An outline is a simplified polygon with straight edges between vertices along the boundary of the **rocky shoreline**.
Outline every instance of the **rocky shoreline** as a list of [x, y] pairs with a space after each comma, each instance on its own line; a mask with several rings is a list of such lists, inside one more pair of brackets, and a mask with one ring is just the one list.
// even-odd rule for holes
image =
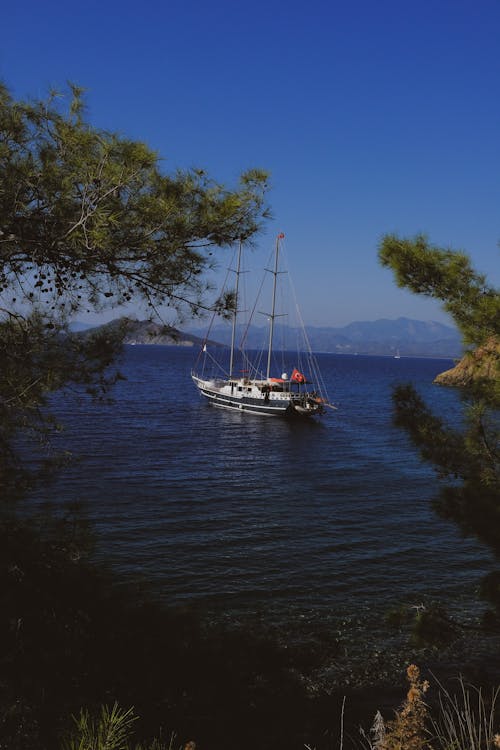
[[469, 387], [475, 380], [484, 379], [494, 381], [500, 379], [500, 342], [492, 337], [483, 345], [472, 351], [466, 353], [458, 363], [452, 368], [439, 374], [434, 381], [438, 385], [458, 387]]

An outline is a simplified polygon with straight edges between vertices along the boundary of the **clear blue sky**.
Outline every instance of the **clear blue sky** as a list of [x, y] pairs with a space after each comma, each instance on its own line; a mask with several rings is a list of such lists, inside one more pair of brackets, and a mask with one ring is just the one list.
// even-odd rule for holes
[[500, 286], [500, 52], [500, 3], [496, 0], [357, 0], [264, 1], [194, 0], [128, 1], [87, 0], [83, 3], [25, 1], [3, 7], [0, 49], [0, 76], [16, 97], [43, 97], [52, 85], [62, 89], [68, 79], [86, 87], [90, 119], [97, 125], [145, 141], [163, 156], [165, 168], [204, 166], [216, 179], [231, 184], [246, 167], [263, 167], [271, 172], [270, 200], [275, 218], [259, 244], [269, 247], [277, 230], [285, 231], [288, 257], [306, 323], [340, 325], [351, 321], [403, 316], [448, 321], [436, 304], [396, 289], [390, 273], [377, 265], [377, 244], [384, 233], [393, 231], [410, 236], [424, 231], [435, 244], [469, 251], [477, 268]]

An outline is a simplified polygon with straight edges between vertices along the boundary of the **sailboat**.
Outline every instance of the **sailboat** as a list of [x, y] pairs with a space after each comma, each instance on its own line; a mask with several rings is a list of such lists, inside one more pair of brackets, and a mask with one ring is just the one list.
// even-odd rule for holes
[[[240, 241], [237, 259], [235, 297], [233, 309], [230, 352], [228, 369], [221, 368], [220, 373], [205, 375], [206, 369], [215, 362], [211, 349], [220, 348], [212, 345], [207, 336], [203, 342], [197, 363], [191, 374], [194, 382], [199, 391], [213, 406], [263, 416], [276, 416], [290, 418], [307, 418], [325, 413], [326, 407], [335, 408], [328, 400], [315, 358], [305, 336], [305, 330], [302, 326], [306, 343], [306, 351], [299, 362], [288, 372], [282, 371], [272, 372], [275, 323], [278, 316], [276, 296], [278, 276], [283, 272], [279, 269], [280, 255], [280, 244], [285, 235], [281, 233], [277, 235], [274, 256], [274, 268], [267, 271], [273, 275], [271, 309], [268, 315], [269, 329], [266, 368], [261, 370], [259, 364], [253, 364], [247, 353], [236, 347], [236, 338], [241, 268], [242, 246]], [[240, 352], [245, 368], [236, 372], [236, 354]], [[302, 365], [302, 361], [307, 362], [308, 370]]]

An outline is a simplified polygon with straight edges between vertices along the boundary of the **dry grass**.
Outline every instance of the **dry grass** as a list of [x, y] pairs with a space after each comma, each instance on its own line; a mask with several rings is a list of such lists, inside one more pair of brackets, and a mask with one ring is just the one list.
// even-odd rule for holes
[[371, 750], [493, 750], [500, 747], [500, 733], [494, 731], [497, 724], [497, 705], [500, 692], [500, 687], [493, 689], [490, 696], [485, 697], [482, 690], [465, 684], [461, 677], [458, 681], [459, 689], [457, 694], [452, 694], [438, 682], [439, 692], [439, 704], [436, 715], [432, 715], [424, 699], [425, 694], [429, 688], [429, 682], [420, 680], [419, 668], [411, 664], [407, 670], [407, 677], [410, 684], [406, 699], [401, 708], [397, 711], [393, 720], [386, 722], [378, 711], [369, 734], [362, 731], [364, 743]]
[[497, 709], [497, 702], [500, 691], [500, 687], [493, 689], [490, 696], [485, 696], [480, 688], [466, 685], [461, 677], [458, 681], [459, 687], [457, 694], [452, 694], [440, 685], [439, 712], [437, 719], [432, 722], [433, 740], [432, 745], [435, 750], [448, 750], [456, 748], [462, 750], [489, 750], [495, 747], [500, 748], [500, 734], [495, 732], [495, 725]]
[[[500, 733], [495, 732], [497, 704], [500, 693], [500, 686], [494, 690], [486, 698], [481, 689], [466, 685], [462, 679], [458, 680], [459, 689], [457, 694], [452, 694], [436, 681], [440, 691], [436, 716], [432, 715], [424, 699], [430, 683], [421, 680], [419, 668], [411, 664], [406, 671], [409, 687], [405, 700], [392, 719], [386, 722], [378, 711], [369, 733], [362, 732], [364, 746], [370, 750], [491, 750], [500, 749]], [[82, 711], [76, 722], [75, 731], [64, 746], [64, 750], [174, 750], [175, 734], [166, 744], [157, 739], [147, 746], [132, 744], [132, 729], [136, 718], [132, 709], [124, 711], [115, 704], [111, 710], [104, 706], [99, 717], [95, 720], [86, 712]], [[341, 718], [339, 750], [344, 748], [344, 697]], [[196, 750], [195, 742], [189, 742], [182, 750]]]
[[428, 719], [428, 709], [423, 696], [428, 691], [429, 682], [420, 680], [420, 672], [417, 666], [411, 664], [407, 670], [407, 677], [410, 684], [406, 699], [401, 708], [396, 713], [395, 718], [387, 723], [383, 735], [379, 729], [379, 738], [377, 744], [377, 750], [423, 750], [429, 746], [426, 730], [426, 723]]

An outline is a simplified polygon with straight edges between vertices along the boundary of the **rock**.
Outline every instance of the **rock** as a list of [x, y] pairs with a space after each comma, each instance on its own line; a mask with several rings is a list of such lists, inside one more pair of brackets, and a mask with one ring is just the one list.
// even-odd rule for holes
[[467, 352], [454, 368], [448, 370], [440, 374], [435, 378], [434, 382], [440, 385], [460, 387], [467, 387], [471, 385], [473, 381], [481, 379], [496, 381], [500, 380], [500, 342], [497, 338], [492, 337], [483, 345], [474, 350]]

